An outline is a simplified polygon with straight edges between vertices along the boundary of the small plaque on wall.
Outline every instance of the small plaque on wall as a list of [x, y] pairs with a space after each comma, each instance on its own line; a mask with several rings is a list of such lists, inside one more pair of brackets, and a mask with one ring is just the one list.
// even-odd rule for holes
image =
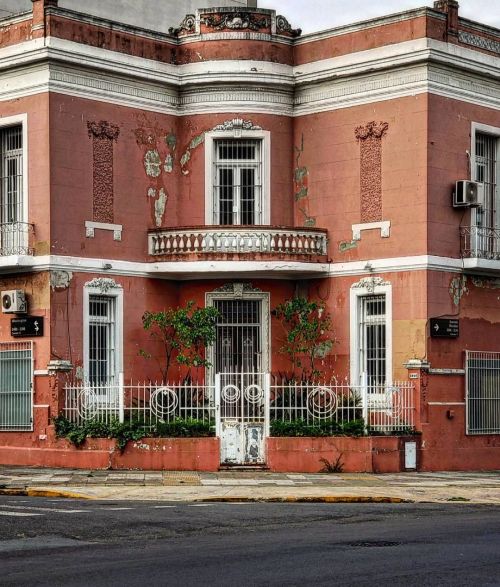
[[453, 338], [457, 338], [459, 335], [459, 319], [453, 319], [431, 318], [430, 321], [430, 332], [432, 337]]
[[11, 318], [11, 336], [19, 338], [26, 337], [39, 337], [44, 335], [44, 317], [28, 316], [20, 318]]

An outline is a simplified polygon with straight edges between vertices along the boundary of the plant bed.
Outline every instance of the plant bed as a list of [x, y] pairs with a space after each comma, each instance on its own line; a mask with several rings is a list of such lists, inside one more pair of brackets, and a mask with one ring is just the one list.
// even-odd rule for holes
[[117, 447], [122, 453], [129, 441], [139, 441], [146, 438], [192, 438], [213, 437], [216, 433], [210, 423], [201, 420], [177, 418], [168, 422], [158, 422], [150, 426], [145, 426], [143, 422], [133, 421], [121, 423], [114, 419], [109, 422], [104, 422], [94, 419], [89, 420], [81, 425], [76, 424], [61, 415], [54, 420], [56, 436], [60, 438], [65, 438], [79, 448], [89, 438], [98, 438], [115, 439]]

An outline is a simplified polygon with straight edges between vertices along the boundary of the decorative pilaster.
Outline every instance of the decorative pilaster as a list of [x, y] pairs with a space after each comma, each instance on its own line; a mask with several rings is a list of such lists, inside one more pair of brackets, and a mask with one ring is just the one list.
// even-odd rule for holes
[[113, 209], [114, 201], [113, 156], [113, 143], [117, 140], [120, 131], [118, 127], [105, 121], [95, 122], [88, 121], [87, 124], [89, 137], [93, 139], [93, 221], [103, 223], [113, 223], [114, 217]]
[[360, 173], [361, 223], [365, 223], [378, 222], [382, 221], [382, 139], [389, 127], [388, 123], [383, 122], [377, 123], [373, 121], [364, 126], [360, 126], [355, 129], [355, 134], [356, 138], [360, 143]]

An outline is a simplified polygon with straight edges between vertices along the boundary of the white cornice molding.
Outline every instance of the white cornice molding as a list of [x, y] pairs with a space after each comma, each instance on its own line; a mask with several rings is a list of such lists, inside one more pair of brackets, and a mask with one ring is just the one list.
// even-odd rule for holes
[[1, 100], [13, 99], [49, 91], [175, 115], [238, 112], [251, 112], [291, 116], [299, 116], [420, 94], [425, 92], [500, 110], [500, 67], [498, 58], [465, 48], [427, 39], [420, 39], [295, 67], [264, 62], [226, 61], [174, 66], [48, 37], [48, 47], [38, 40], [20, 44], [23, 54], [16, 53], [12, 47], [0, 50], [0, 69], [4, 69]]
[[[177, 280], [212, 279], [222, 276], [235, 275], [282, 279], [358, 276], [368, 276], [379, 273], [385, 273], [419, 271], [438, 271], [461, 273], [467, 264], [463, 264], [461, 259], [421, 255], [340, 263], [312, 263], [293, 261], [214, 261], [210, 260], [194, 261], [173, 261], [137, 262], [112, 259], [99, 259], [64, 256], [22, 256], [0, 257], [0, 275], [29, 272], [54, 271], [64, 271], [134, 277], [142, 277]], [[500, 274], [500, 262], [496, 262], [496, 272]], [[495, 268], [487, 267], [491, 273]]]

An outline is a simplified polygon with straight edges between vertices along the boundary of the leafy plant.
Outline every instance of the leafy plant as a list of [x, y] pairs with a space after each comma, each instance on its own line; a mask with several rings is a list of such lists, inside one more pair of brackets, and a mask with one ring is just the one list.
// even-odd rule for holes
[[319, 458], [320, 462], [322, 462], [324, 466], [320, 469], [319, 473], [339, 473], [343, 472], [344, 464], [342, 461], [343, 453], [340, 453], [335, 461], [329, 461], [325, 458]]
[[[142, 317], [143, 326], [145, 330], [149, 331], [152, 338], [159, 340], [163, 350], [163, 358], [157, 358], [163, 381], [167, 381], [170, 368], [174, 360], [180, 365], [188, 367], [205, 367], [210, 365], [205, 356], [205, 349], [214, 342], [216, 334], [216, 323], [219, 313], [215, 307], [198, 308], [194, 306], [194, 302], [190, 301], [185, 306], [158, 312], [146, 311]], [[151, 354], [141, 349], [140, 354], [147, 358], [151, 358]]]
[[320, 373], [316, 366], [316, 360], [325, 358], [331, 351], [334, 343], [332, 329], [332, 316], [326, 311], [323, 303], [311, 301], [303, 297], [297, 297], [286, 301], [276, 307], [273, 311], [274, 316], [280, 321], [285, 331], [285, 341], [279, 351], [288, 356], [294, 372], [298, 369], [302, 369], [302, 377], [317, 377]]

